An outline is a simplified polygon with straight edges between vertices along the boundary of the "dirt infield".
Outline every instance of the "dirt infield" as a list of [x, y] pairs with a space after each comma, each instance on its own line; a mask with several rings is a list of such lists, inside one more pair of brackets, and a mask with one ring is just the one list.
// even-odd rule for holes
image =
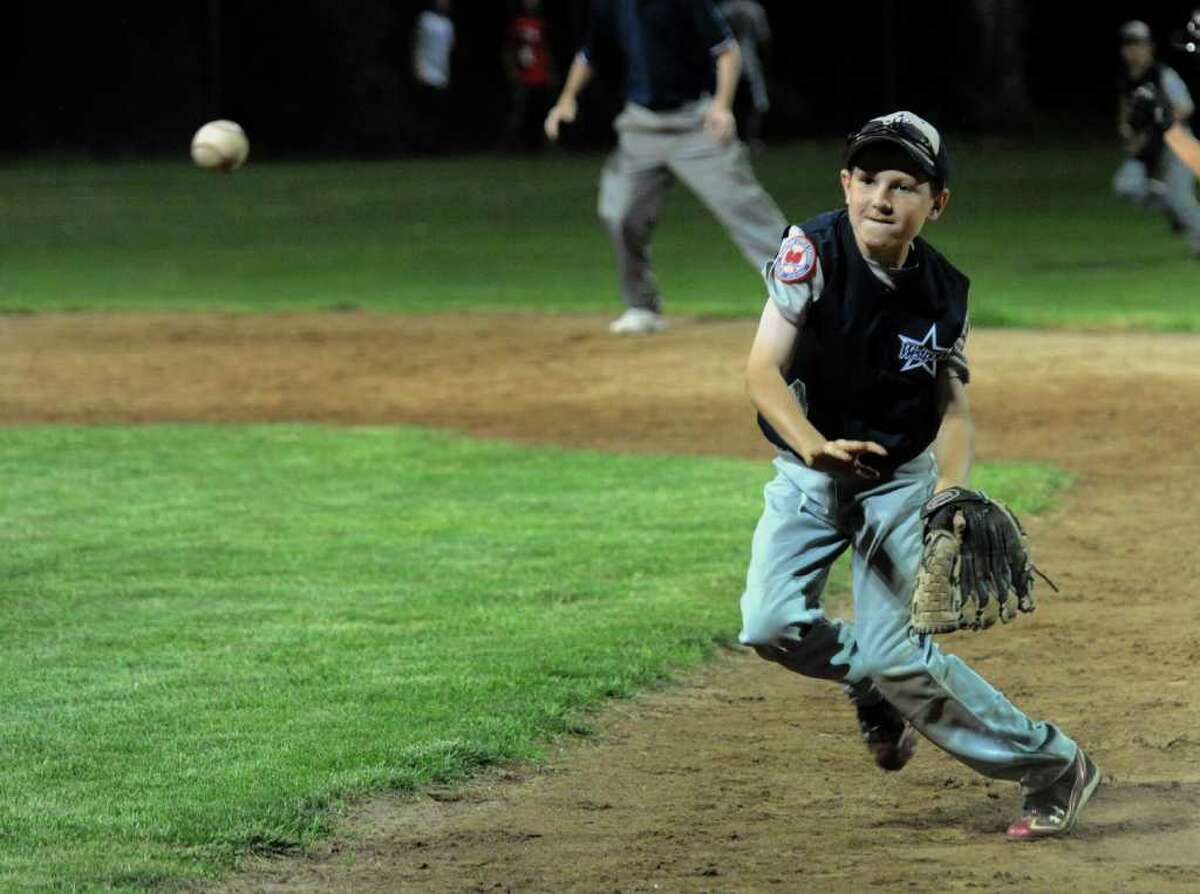
[[[1015, 786], [987, 782], [926, 744], [901, 774], [880, 775], [857, 741], [853, 717], [836, 688], [790, 674], [744, 653], [729, 653], [680, 685], [610, 708], [595, 739], [562, 747], [542, 769], [502, 769], [462, 789], [380, 799], [355, 807], [334, 838], [306, 857], [254, 861], [222, 891], [773, 891], [914, 890], [1145, 892], [1200, 891], [1200, 617], [1196, 433], [1200, 432], [1200, 337], [978, 331], [970, 344], [980, 460], [1045, 458], [1080, 474], [1060, 513], [1030, 521], [1040, 564], [1052, 571], [1063, 592], [1044, 599], [1037, 614], [1001, 631], [946, 641], [1033, 715], [1053, 719], [1090, 748], [1106, 778], [1075, 836], [1026, 846], [1004, 842], [1003, 829], [1019, 804]], [[198, 420], [318, 420], [336, 423], [421, 423], [492, 436], [621, 450], [768, 456], [741, 390], [740, 367], [754, 330], [752, 323], [683, 321], [653, 340], [608, 337], [599, 318], [513, 316], [422, 318], [347, 314], [327, 316], [43, 316], [0, 319], [0, 423]]]

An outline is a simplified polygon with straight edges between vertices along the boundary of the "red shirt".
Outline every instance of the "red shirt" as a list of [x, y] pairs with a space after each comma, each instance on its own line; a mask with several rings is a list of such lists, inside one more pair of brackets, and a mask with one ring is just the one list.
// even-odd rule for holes
[[526, 87], [546, 87], [550, 81], [551, 60], [546, 44], [546, 26], [543, 17], [532, 15], [520, 15], [512, 21], [509, 37], [518, 79]]

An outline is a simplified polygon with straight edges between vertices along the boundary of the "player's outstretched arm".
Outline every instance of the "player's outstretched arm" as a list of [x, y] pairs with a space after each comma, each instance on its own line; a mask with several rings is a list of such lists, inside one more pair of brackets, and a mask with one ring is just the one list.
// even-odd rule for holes
[[940, 368], [938, 380], [939, 400], [943, 413], [942, 421], [934, 446], [934, 452], [938, 464], [939, 474], [935, 487], [935, 493], [951, 487], [967, 487], [974, 454], [974, 428], [965, 386], [958, 377], [945, 368]]
[[799, 332], [798, 328], [784, 317], [772, 300], [767, 300], [747, 363], [746, 374], [746, 390], [753, 404], [806, 465], [827, 472], [853, 473], [866, 478], [878, 477], [877, 471], [859, 461], [864, 454], [887, 455], [886, 449], [874, 442], [843, 439], [829, 440], [810, 423], [784, 379], [784, 374], [794, 353]]
[[550, 110], [545, 121], [544, 128], [547, 137], [552, 140], [558, 140], [561, 124], [574, 122], [577, 114], [577, 97], [592, 79], [594, 71], [584, 55], [580, 52], [575, 58], [568, 73], [567, 79], [556, 103]]

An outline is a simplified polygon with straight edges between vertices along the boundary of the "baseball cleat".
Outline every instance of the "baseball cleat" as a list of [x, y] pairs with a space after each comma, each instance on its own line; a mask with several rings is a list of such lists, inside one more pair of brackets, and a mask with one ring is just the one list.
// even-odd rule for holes
[[1011, 840], [1024, 841], [1066, 834], [1074, 827], [1082, 810], [1100, 783], [1100, 772], [1089, 757], [1080, 748], [1070, 767], [1058, 780], [1045, 789], [1026, 796], [1022, 816], [1007, 829], [1007, 837]]
[[892, 772], [901, 770], [913, 756], [917, 742], [917, 732], [887, 700], [881, 700], [875, 704], [867, 706], [856, 704], [860, 733], [877, 766], [883, 770]]
[[609, 331], [615, 334], [630, 335], [645, 335], [660, 332], [666, 329], [667, 325], [661, 314], [651, 309], [638, 307], [631, 307], [609, 325]]

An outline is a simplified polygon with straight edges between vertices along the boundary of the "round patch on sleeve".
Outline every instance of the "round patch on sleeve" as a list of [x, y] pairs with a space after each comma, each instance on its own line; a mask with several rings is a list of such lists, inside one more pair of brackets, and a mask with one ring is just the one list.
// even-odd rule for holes
[[803, 281], [811, 277], [815, 269], [817, 256], [814, 244], [803, 234], [789, 236], [782, 244], [774, 264], [774, 276], [780, 281], [786, 283], [794, 283]]

